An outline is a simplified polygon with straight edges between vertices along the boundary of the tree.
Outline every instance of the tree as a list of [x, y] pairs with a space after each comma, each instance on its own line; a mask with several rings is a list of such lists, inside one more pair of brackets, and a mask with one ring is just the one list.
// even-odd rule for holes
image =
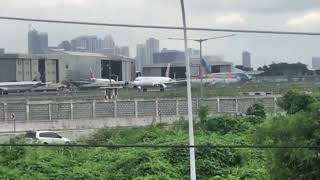
[[251, 115], [263, 118], [267, 117], [266, 116], [266, 115], [264, 107], [262, 103], [259, 102], [252, 105], [252, 106], [247, 109], [246, 114], [247, 115]]
[[198, 115], [201, 123], [205, 123], [207, 120], [209, 113], [209, 107], [207, 106], [201, 106], [198, 111]]
[[314, 100], [311, 96], [304, 93], [300, 93], [296, 91], [288, 91], [278, 103], [279, 106], [290, 114], [292, 114], [296, 113], [300, 111], [307, 111], [309, 110], [311, 105], [314, 101]]
[[[319, 115], [320, 103], [311, 104], [309, 111], [305, 112], [300, 112], [286, 116], [275, 117], [264, 123], [262, 127], [257, 129], [257, 135], [259, 142], [265, 144], [269, 143], [283, 145], [320, 146], [320, 122]], [[320, 176], [320, 161], [319, 150], [317, 149], [307, 148], [309, 149], [276, 149], [269, 151], [268, 155], [270, 179], [318, 179]]]
[[300, 63], [294, 63], [290, 64], [286, 63], [273, 63], [268, 66], [264, 66], [257, 69], [259, 70], [263, 70], [265, 72], [261, 75], [272, 76], [295, 76], [306, 75], [310, 75], [314, 73], [308, 69], [307, 66], [307, 65]]

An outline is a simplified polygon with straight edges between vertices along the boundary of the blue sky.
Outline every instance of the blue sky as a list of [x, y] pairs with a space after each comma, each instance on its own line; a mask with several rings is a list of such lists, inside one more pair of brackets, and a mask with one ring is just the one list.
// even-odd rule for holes
[[[314, 0], [303, 1], [299, 0], [193, 0], [185, 0], [189, 26], [198, 27], [226, 28], [295, 31], [305, 31], [320, 32], [320, 0]], [[179, 0], [57, 0], [0, 0], [0, 16], [9, 16], [35, 18], [69, 20], [100, 22], [137, 24], [167, 25], [181, 26], [181, 16]], [[257, 66], [282, 61], [295, 62], [299, 61], [310, 65], [312, 56], [320, 56], [319, 45], [320, 37], [281, 35], [246, 34], [238, 33], [235, 37], [210, 41], [204, 44], [204, 54], [223, 54], [226, 60], [239, 64], [241, 60], [241, 51], [246, 50], [252, 53], [252, 65]], [[130, 54], [135, 55], [135, 45], [143, 42], [149, 37], [159, 38], [161, 48], [183, 49], [183, 42], [168, 40], [169, 37], [182, 37], [182, 32], [178, 31], [148, 30], [84, 26], [20, 22], [0, 20], [0, 47], [6, 48], [8, 52], [27, 52], [27, 33], [29, 24], [40, 31], [49, 32], [49, 45], [55, 45], [64, 40], [83, 34], [103, 36], [107, 34], [113, 35], [118, 45], [130, 45]], [[191, 38], [211, 37], [228, 34], [229, 33], [199, 32], [189, 32]], [[190, 42], [191, 47], [197, 48], [197, 44]]]

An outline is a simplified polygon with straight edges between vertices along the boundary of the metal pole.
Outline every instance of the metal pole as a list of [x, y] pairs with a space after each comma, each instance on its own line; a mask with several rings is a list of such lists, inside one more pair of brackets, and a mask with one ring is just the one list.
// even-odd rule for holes
[[16, 120], [14, 116], [13, 120], [14, 124], [13, 122], [14, 128], [14, 132], [16, 132]]
[[[186, 21], [184, 4], [184, 0], [181, 0], [182, 19], [183, 21], [184, 41], [185, 52], [186, 62], [186, 69], [187, 83], [188, 111], [189, 131], [189, 145], [192, 146], [194, 145], [194, 141], [193, 124], [192, 104], [191, 91], [190, 72], [190, 60], [188, 50], [188, 46]], [[192, 180], [196, 180], [196, 176], [195, 157], [195, 151], [194, 147], [190, 147], [189, 149], [190, 157], [190, 179]]]
[[[109, 60], [109, 85], [111, 88], [111, 60]], [[108, 99], [111, 99], [111, 95], [112, 97], [111, 93], [111, 89], [108, 89]]]
[[109, 82], [111, 86], [111, 60], [109, 60]]
[[202, 44], [203, 40], [200, 39], [199, 41], [200, 47], [200, 72], [201, 72], [200, 74], [201, 78], [200, 76], [201, 80], [201, 87], [200, 85], [201, 91], [201, 98], [203, 98], [203, 75], [204, 71], [203, 73], [204, 69], [202, 68], [201, 70], [201, 66], [202, 54]]

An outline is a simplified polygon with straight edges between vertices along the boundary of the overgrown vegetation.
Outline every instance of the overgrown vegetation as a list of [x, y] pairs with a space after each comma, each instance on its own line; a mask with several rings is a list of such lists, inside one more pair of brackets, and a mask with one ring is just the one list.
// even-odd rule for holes
[[[63, 148], [43, 147], [33, 148], [11, 147], [0, 147], [0, 179], [121, 179], [188, 179], [189, 175], [188, 149], [166, 148], [157, 149], [133, 148], [115, 148], [111, 149], [101, 148]], [[306, 109], [291, 112], [290, 108], [286, 109], [291, 114], [278, 116], [265, 116], [264, 107], [259, 103], [252, 106], [248, 112], [249, 116], [212, 116], [206, 107], [200, 108], [199, 115], [200, 121], [195, 122], [195, 144], [214, 144], [222, 145], [233, 144], [237, 145], [246, 144], [308, 145], [320, 145], [320, 104], [315, 96], [313, 101], [308, 101]], [[228, 179], [318, 179], [320, 175], [320, 161], [319, 150], [315, 149], [262, 149], [198, 148], [196, 152], [196, 162], [198, 179], [209, 179], [213, 180]], [[186, 121], [182, 120], [170, 126], [155, 125], [144, 128], [120, 129], [101, 129], [95, 135], [84, 141], [84, 143], [93, 144], [160, 144], [164, 145], [173, 144], [187, 144], [188, 140]], [[288, 93], [287, 99], [306, 97], [305, 94]]]
[[266, 116], [265, 110], [263, 104], [261, 102], [257, 102], [259, 103], [256, 103], [247, 109], [246, 115], [251, 115], [263, 118], [267, 117]]
[[309, 95], [295, 91], [290, 91], [286, 94], [285, 94], [279, 102], [278, 105], [287, 112], [287, 113], [292, 114], [296, 113], [300, 111], [306, 111], [310, 110], [310, 107], [313, 102], [314, 102], [314, 98]]

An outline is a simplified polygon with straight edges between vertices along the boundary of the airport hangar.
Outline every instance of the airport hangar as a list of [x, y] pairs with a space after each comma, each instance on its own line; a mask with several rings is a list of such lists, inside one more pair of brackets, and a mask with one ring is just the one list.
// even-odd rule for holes
[[[214, 73], [231, 72], [233, 68], [233, 64], [230, 62], [225, 61], [221, 60], [218, 60], [214, 58], [211, 59], [209, 58], [206, 60], [208, 64], [211, 68], [211, 72]], [[154, 63], [156, 64], [145, 65], [142, 72], [144, 76], [165, 76], [165, 74], [167, 67], [168, 63]], [[174, 62], [170, 62], [170, 77], [173, 78], [179, 79], [186, 78], [186, 76], [185, 71], [186, 73], [185, 63], [182, 61], [172, 61]], [[198, 58], [191, 58], [190, 67], [191, 65], [191, 76], [195, 76], [199, 75], [200, 66], [200, 59]]]
[[90, 69], [92, 69], [96, 78], [109, 78], [110, 74], [112, 78], [121, 81], [129, 81], [135, 79], [135, 63], [134, 59], [124, 56], [106, 55], [95, 53], [72, 52], [64, 51], [57, 51], [46, 54], [29, 55], [25, 54], [0, 54], [0, 82], [30, 81], [38, 77], [39, 77], [42, 82], [53, 82], [57, 83], [66, 80], [81, 80], [90, 78]]

